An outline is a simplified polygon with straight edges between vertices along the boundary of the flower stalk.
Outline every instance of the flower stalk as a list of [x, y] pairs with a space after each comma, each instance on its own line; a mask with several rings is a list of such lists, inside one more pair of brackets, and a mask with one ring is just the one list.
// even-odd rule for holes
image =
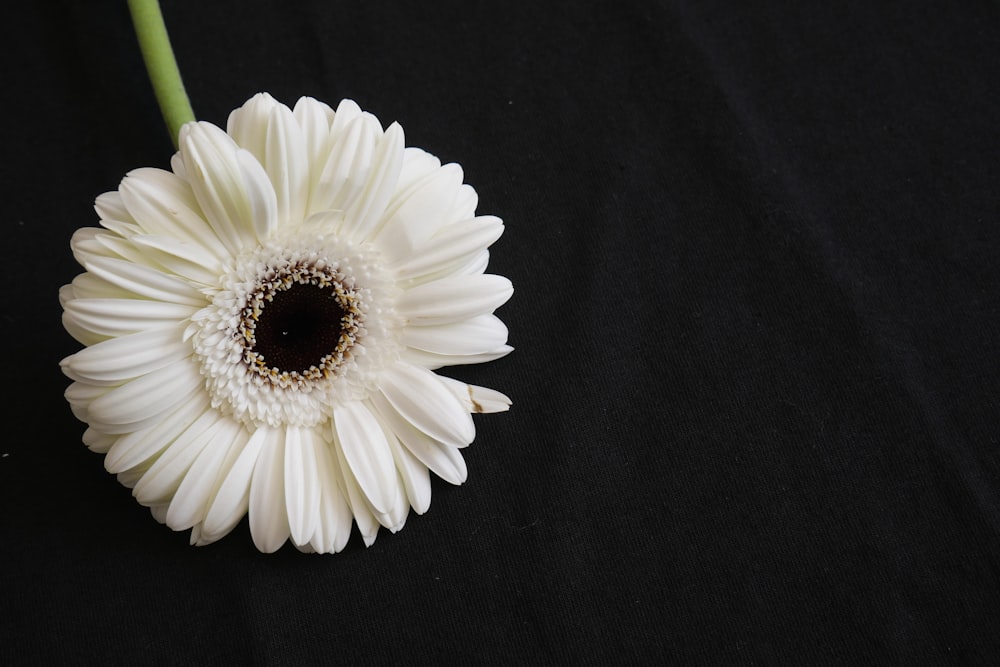
[[158, 1], [154, 0], [128, 0], [128, 4], [133, 21], [140, 48], [155, 95], [175, 148], [178, 144], [179, 129], [182, 125], [195, 119], [174, 55]]

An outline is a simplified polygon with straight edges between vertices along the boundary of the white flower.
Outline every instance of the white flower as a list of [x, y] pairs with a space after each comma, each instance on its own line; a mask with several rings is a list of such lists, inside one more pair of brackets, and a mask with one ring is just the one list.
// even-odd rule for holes
[[174, 530], [192, 529], [192, 544], [208, 544], [229, 533], [247, 512], [255, 546], [270, 553], [289, 540], [303, 551], [336, 552], [345, 546], [354, 520], [370, 546], [381, 524], [394, 532], [402, 527], [410, 509], [423, 514], [430, 502], [429, 470], [455, 485], [466, 480], [466, 468], [460, 452], [476, 435], [470, 412], [503, 412], [511, 403], [503, 394], [434, 374], [436, 367], [490, 361], [508, 354], [506, 326], [491, 313], [513, 294], [508, 279], [485, 273], [489, 247], [504, 231], [498, 217], [474, 215], [478, 198], [458, 167], [405, 144], [397, 123], [384, 130], [376, 118], [346, 99], [335, 110], [311, 98], [301, 98], [292, 110], [261, 93], [230, 115], [226, 132], [204, 121], [183, 126], [171, 172], [148, 168], [129, 172], [117, 191], [102, 195], [95, 203], [102, 227], [79, 229], [70, 244], [85, 272], [60, 291], [66, 329], [86, 348], [62, 361], [63, 372], [74, 381], [65, 393], [76, 416], [89, 425], [83, 440], [154, 515]]

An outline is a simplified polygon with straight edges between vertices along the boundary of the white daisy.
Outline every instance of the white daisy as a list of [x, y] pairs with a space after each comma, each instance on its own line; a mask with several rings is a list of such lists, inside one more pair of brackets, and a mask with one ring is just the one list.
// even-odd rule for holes
[[61, 362], [72, 383], [65, 393], [75, 415], [89, 425], [83, 440], [154, 515], [174, 530], [192, 529], [192, 544], [207, 544], [225, 536], [247, 512], [254, 544], [265, 553], [277, 550], [287, 539], [304, 551], [335, 552], [344, 548], [355, 520], [368, 546], [382, 525], [394, 532], [402, 527], [410, 509], [423, 514], [430, 502], [429, 470], [454, 485], [466, 480], [466, 468], [460, 450], [475, 438], [471, 412], [503, 412], [511, 402], [501, 393], [434, 374], [436, 367], [489, 361], [510, 353], [505, 325], [491, 313], [513, 294], [508, 279], [485, 273], [489, 247], [504, 231], [498, 217], [474, 215], [478, 198], [458, 167], [405, 144], [397, 123], [384, 130], [376, 118], [346, 99], [336, 109], [306, 97], [291, 109], [260, 93], [230, 115], [226, 132], [204, 121], [183, 126], [171, 171], [147, 168], [129, 172], [117, 191], [101, 195], [95, 204], [102, 228], [79, 229], [70, 244], [85, 272], [60, 291], [66, 329], [86, 348]]

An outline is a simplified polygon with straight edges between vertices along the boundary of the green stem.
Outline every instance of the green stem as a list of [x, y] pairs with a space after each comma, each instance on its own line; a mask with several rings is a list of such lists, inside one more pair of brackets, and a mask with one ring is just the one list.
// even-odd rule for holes
[[127, 0], [132, 17], [139, 44], [154, 91], [173, 143], [177, 147], [179, 130], [182, 125], [196, 119], [186, 93], [168, 36], [159, 5], [158, 0]]

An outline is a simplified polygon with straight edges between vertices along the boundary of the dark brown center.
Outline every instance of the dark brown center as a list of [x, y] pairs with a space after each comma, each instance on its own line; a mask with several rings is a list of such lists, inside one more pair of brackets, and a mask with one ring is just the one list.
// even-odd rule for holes
[[296, 372], [303, 373], [312, 367], [320, 365], [323, 358], [336, 350], [343, 331], [344, 310], [340, 305], [333, 290], [312, 284], [294, 283], [287, 289], [274, 292], [271, 301], [264, 303], [254, 329], [255, 344], [253, 348], [262, 358], [268, 367], [276, 369], [280, 372]]

